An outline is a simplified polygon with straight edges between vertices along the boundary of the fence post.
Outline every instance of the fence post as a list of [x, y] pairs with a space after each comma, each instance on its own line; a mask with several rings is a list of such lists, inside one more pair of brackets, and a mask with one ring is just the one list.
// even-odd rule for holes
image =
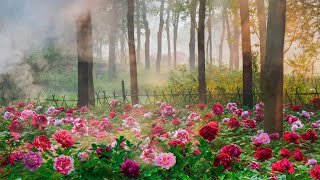
[[122, 95], [123, 101], [125, 104], [126, 98], [125, 87], [124, 80], [121, 81]]

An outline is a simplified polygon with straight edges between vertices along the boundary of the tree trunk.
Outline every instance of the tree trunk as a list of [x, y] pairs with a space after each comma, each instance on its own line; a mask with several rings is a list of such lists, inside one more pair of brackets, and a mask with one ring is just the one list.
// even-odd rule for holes
[[126, 58], [125, 43], [125, 38], [123, 34], [120, 38], [120, 58], [121, 64], [124, 68], [124, 66], [126, 63]]
[[225, 20], [226, 24], [227, 34], [228, 39], [229, 55], [229, 69], [232, 70], [233, 70], [234, 58], [234, 52], [233, 47], [234, 47], [233, 43], [233, 39], [230, 27], [229, 18], [227, 14], [225, 14], [226, 18], [225, 16], [226, 22]]
[[135, 9], [137, 9], [136, 13], [137, 17], [137, 63], [140, 64], [140, 60], [141, 56], [140, 54], [141, 48], [141, 31], [140, 16], [141, 18], [140, 12], [141, 14], [140, 9], [141, 9], [140, 0], [136, 0], [137, 8]]
[[88, 105], [95, 105], [94, 95], [93, 74], [93, 61], [92, 38], [92, 31], [91, 16], [89, 8], [85, 13], [78, 18], [76, 23], [77, 33], [77, 43], [78, 65], [78, 107], [82, 107]]
[[208, 30], [209, 44], [209, 61], [212, 66], [213, 62], [211, 61], [213, 61], [212, 46], [212, 18], [213, 20], [212, 15], [213, 17], [212, 5], [210, 5], [209, 10]]
[[197, 4], [197, 0], [192, 0], [191, 2], [190, 15], [191, 19], [190, 36], [189, 48], [190, 56], [189, 58], [190, 70], [194, 70], [195, 68], [195, 44], [196, 38], [195, 40], [196, 26], [196, 16]]
[[171, 65], [171, 46], [170, 31], [170, 15], [171, 9], [170, 11], [171, 6], [170, 8], [170, 2], [168, 2], [167, 13], [166, 26], [167, 40], [168, 56], [168, 67], [172, 66]]
[[156, 63], [156, 72], [159, 73], [160, 73], [161, 60], [162, 54], [162, 36], [164, 23], [163, 14], [164, 8], [164, 4], [165, 0], [161, 0], [160, 13], [160, 20], [158, 34], [157, 38], [158, 44], [157, 58]]
[[249, 7], [248, 0], [240, 0], [240, 11], [241, 23], [242, 41], [242, 45], [243, 65], [243, 105], [248, 107], [251, 108], [253, 107], [253, 91], [252, 70], [252, 62], [251, 45], [250, 30], [249, 11]]
[[109, 76], [109, 80], [112, 81], [116, 79], [116, 43], [118, 28], [118, 13], [119, 9], [118, 2], [117, 0], [112, 0], [112, 17], [111, 28], [109, 32], [109, 70], [108, 68]]
[[205, 68], [205, 43], [204, 45], [205, 37], [205, 20], [206, 4], [206, 0], [200, 0], [199, 14], [199, 18], [198, 37], [198, 69], [199, 93], [199, 103], [201, 104], [205, 104], [207, 103], [206, 92], [206, 87]]
[[137, 104], [139, 103], [138, 98], [138, 90], [137, 71], [136, 54], [135, 50], [134, 25], [134, 0], [128, 0], [128, 6], [127, 19], [128, 39], [129, 54], [130, 68], [130, 81], [131, 95], [132, 105]]
[[142, 4], [143, 8], [142, 10], [143, 14], [142, 13], [143, 18], [143, 22], [145, 31], [145, 68], [148, 70], [150, 70], [150, 33], [149, 24], [147, 20], [147, 15], [146, 17], [147, 11], [146, 4], [145, 0], [142, 0]]
[[268, 24], [267, 27], [266, 53], [265, 64], [265, 75], [264, 90], [265, 94], [264, 96], [265, 110], [264, 131], [267, 133], [279, 133], [280, 137], [283, 131], [283, 56], [284, 44], [286, 12], [286, 0], [269, 0]]
[[239, 59], [240, 55], [239, 51], [240, 43], [240, 31], [239, 26], [240, 22], [239, 18], [239, 14], [238, 10], [236, 10], [234, 16], [234, 46], [234, 66], [233, 66], [235, 70], [239, 70], [240, 58]]
[[223, 20], [222, 25], [223, 25], [222, 27], [222, 31], [220, 40], [219, 49], [219, 57], [218, 62], [219, 60], [219, 66], [222, 66], [222, 62], [223, 50], [224, 39], [225, 33], [225, 15], [224, 15], [226, 11], [226, 7], [224, 5], [222, 15], [223, 16], [222, 20], [223, 18], [222, 22]]
[[178, 33], [178, 29], [180, 16], [180, 12], [178, 9], [178, 12], [175, 12], [174, 19], [174, 24], [173, 22], [174, 30], [174, 68], [176, 68], [177, 64], [177, 43]]
[[263, 86], [265, 73], [265, 69], [263, 68], [265, 65], [266, 39], [266, 14], [265, 9], [264, 0], [256, 0], [258, 17], [259, 26], [260, 44], [260, 89], [263, 90]]

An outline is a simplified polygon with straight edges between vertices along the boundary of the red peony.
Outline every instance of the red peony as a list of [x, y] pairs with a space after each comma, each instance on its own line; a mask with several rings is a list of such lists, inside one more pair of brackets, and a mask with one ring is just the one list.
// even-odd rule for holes
[[31, 123], [33, 127], [38, 129], [40, 130], [44, 130], [49, 124], [49, 122], [45, 115], [37, 115], [33, 116]]
[[123, 108], [123, 111], [126, 112], [130, 112], [132, 110], [132, 106], [129, 104], [125, 104]]
[[111, 118], [114, 118], [116, 115], [116, 109], [114, 109], [107, 115]]
[[209, 114], [204, 115], [203, 119], [206, 120], [211, 119], [213, 115], [212, 112], [207, 113]]
[[231, 168], [231, 158], [228, 154], [224, 153], [219, 153], [221, 154], [217, 155], [214, 161], [214, 166], [216, 167], [220, 165], [222, 165], [223, 166], [225, 170], [230, 170]]
[[290, 161], [286, 159], [282, 159], [284, 160], [278, 161], [272, 164], [272, 171], [282, 172], [283, 173], [287, 172], [292, 174], [294, 173], [294, 169]]
[[282, 148], [280, 152], [280, 156], [284, 158], [287, 158], [291, 157], [291, 153], [290, 150], [289, 150], [286, 148]]
[[12, 121], [8, 128], [10, 128], [8, 129], [12, 132], [21, 133], [24, 131], [24, 127], [23, 126], [18, 120], [13, 120], [15, 121]]
[[181, 123], [179, 119], [180, 118], [176, 118], [174, 119], [170, 122], [174, 125], [180, 125]]
[[52, 148], [51, 147], [50, 139], [49, 139], [45, 136], [40, 136], [35, 138], [34, 139], [32, 145], [38, 149], [39, 151], [43, 152]]
[[75, 140], [73, 136], [69, 131], [65, 130], [57, 130], [53, 136], [53, 137], [58, 143], [62, 144], [62, 146], [63, 148], [68, 147], [72, 147], [74, 144]]
[[314, 165], [316, 166], [312, 169], [310, 169], [310, 177], [314, 179], [318, 179], [316, 180], [320, 179], [320, 166], [318, 165]]
[[296, 148], [293, 155], [295, 160], [298, 161], [303, 161], [304, 160], [304, 156], [300, 149], [298, 148]]
[[224, 113], [224, 109], [222, 105], [220, 104], [214, 104], [214, 108], [213, 106], [212, 110], [215, 115], [222, 115]]
[[235, 118], [230, 118], [230, 120], [229, 120], [227, 125], [229, 129], [236, 129], [240, 127], [240, 121]]
[[291, 109], [296, 112], [298, 112], [302, 107], [302, 105], [290, 105]]
[[211, 122], [210, 122], [204, 126], [199, 130], [199, 134], [205, 139], [206, 139], [210, 142], [215, 139], [216, 136], [218, 136], [219, 126], [217, 122], [213, 121]]
[[159, 135], [164, 134], [166, 133], [166, 129], [162, 127], [162, 124], [157, 124], [155, 127], [150, 129], [153, 134], [161, 134]]
[[308, 140], [312, 142], [316, 141], [318, 138], [317, 134], [314, 130], [310, 129], [309, 130], [301, 135], [301, 138], [304, 140]]
[[269, 136], [270, 139], [273, 140], [278, 140], [279, 138], [279, 134], [277, 133], [270, 133]]
[[287, 141], [287, 142], [292, 143], [300, 144], [299, 137], [300, 137], [297, 133], [293, 132], [289, 131], [291, 132], [286, 132], [284, 133], [282, 138]]
[[180, 146], [185, 147], [186, 143], [180, 140], [174, 139], [176, 140], [173, 140], [169, 142], [168, 143], [169, 146], [172, 146], [177, 147], [178, 145], [182, 145]]
[[220, 153], [225, 153], [232, 157], [238, 158], [241, 154], [243, 152], [238, 146], [234, 144], [229, 144], [231, 145], [226, 145], [221, 149]]
[[197, 106], [199, 110], [203, 110], [208, 106], [205, 104], [198, 104], [198, 106]]
[[256, 121], [252, 120], [242, 120], [242, 125], [243, 127], [251, 129], [256, 128], [257, 124], [256, 126]]
[[254, 155], [255, 158], [261, 161], [264, 161], [269, 159], [272, 158], [272, 149], [263, 147], [259, 147], [256, 151]]

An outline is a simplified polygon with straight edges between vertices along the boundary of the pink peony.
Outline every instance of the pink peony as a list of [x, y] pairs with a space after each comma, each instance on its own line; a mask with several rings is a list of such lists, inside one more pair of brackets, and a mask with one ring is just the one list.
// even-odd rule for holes
[[169, 169], [170, 167], [174, 166], [176, 162], [176, 158], [173, 153], [160, 153], [160, 154], [156, 156], [154, 162], [156, 166], [159, 166], [165, 169]]
[[224, 109], [222, 105], [220, 104], [214, 104], [214, 108], [213, 106], [212, 110], [215, 115], [222, 115], [224, 113]]
[[69, 175], [74, 169], [74, 162], [73, 158], [69, 156], [62, 155], [54, 159], [54, 169], [58, 172], [64, 175]]
[[147, 163], [149, 163], [153, 162], [156, 156], [156, 152], [154, 147], [146, 147], [148, 148], [144, 148], [141, 155], [140, 156], [141, 160]]
[[33, 117], [31, 123], [33, 127], [39, 129], [39, 130], [43, 130], [47, 128], [49, 124], [49, 122], [45, 115], [36, 115], [34, 116]]
[[266, 133], [261, 133], [257, 136], [256, 141], [261, 144], [266, 144], [270, 143], [270, 139], [268, 134]]
[[80, 119], [79, 118], [74, 121], [74, 125], [72, 129], [72, 133], [73, 133], [77, 136], [83, 136], [83, 135], [87, 136], [88, 134], [88, 129], [87, 122], [86, 120]]
[[31, 110], [25, 110], [21, 112], [21, 114], [20, 118], [24, 120], [30, 119], [29, 118], [34, 116], [35, 115], [37, 114], [33, 111]]
[[191, 120], [195, 121], [200, 120], [200, 115], [194, 112], [192, 112], [188, 117], [189, 120]]
[[138, 127], [139, 124], [138, 123], [136, 119], [132, 117], [128, 117], [124, 119], [122, 124], [124, 127], [135, 128], [133, 127]]

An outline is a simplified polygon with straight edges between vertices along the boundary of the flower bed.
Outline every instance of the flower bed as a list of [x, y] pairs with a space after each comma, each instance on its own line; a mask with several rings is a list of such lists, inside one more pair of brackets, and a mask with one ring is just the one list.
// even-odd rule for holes
[[114, 100], [106, 107], [88, 109], [87, 107], [80, 108], [48, 107], [37, 106], [35, 103], [27, 104], [20, 102], [14, 106], [10, 106], [2, 108], [3, 115], [0, 120], [1, 139], [0, 144], [0, 177], [4, 179], [62, 179], [125, 179], [129, 178], [152, 179], [288, 179], [320, 179], [320, 167], [316, 161], [320, 160], [318, 134], [320, 123], [317, 108], [307, 108], [297, 105], [285, 105], [284, 110], [285, 133], [280, 138], [279, 134], [267, 134], [262, 131], [263, 103], [257, 104], [253, 110], [243, 110], [234, 103], [228, 103], [225, 107], [219, 104], [214, 104], [212, 108], [202, 104], [196, 105], [188, 105], [184, 108], [175, 107], [160, 101], [153, 107], [123, 105]]

